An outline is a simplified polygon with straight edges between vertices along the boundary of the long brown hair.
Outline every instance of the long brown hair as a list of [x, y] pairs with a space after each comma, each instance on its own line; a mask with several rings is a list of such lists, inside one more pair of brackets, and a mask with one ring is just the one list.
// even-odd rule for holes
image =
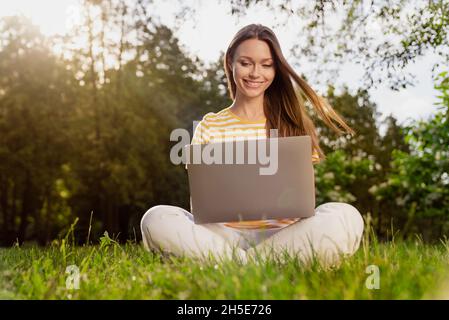
[[[283, 55], [277, 38], [272, 30], [267, 27], [260, 24], [251, 24], [240, 29], [234, 37], [229, 46], [224, 57], [224, 66], [228, 83], [228, 87], [231, 99], [234, 100], [236, 93], [236, 85], [233, 78], [232, 68], [232, 64], [237, 47], [244, 41], [250, 39], [256, 39], [264, 41], [268, 44], [274, 60], [275, 70], [275, 78], [265, 93], [263, 106], [265, 116], [267, 120], [266, 124], [267, 136], [270, 137], [270, 129], [278, 129], [278, 137], [307, 135], [311, 136], [312, 146], [318, 153], [321, 160], [325, 158], [323, 151], [320, 147], [316, 129], [306, 110], [306, 102], [308, 101], [319, 116], [327, 125], [339, 134], [348, 133], [354, 136], [354, 131], [346, 124], [342, 117], [335, 112], [326, 99], [317, 95], [315, 91], [298, 75], [288, 63]], [[296, 83], [296, 89], [293, 87]]]

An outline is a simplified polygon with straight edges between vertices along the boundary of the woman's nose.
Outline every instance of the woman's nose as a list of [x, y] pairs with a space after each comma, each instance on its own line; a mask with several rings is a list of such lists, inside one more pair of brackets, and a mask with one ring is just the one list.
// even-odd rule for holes
[[259, 69], [257, 68], [260, 68], [256, 65], [255, 64], [253, 68], [251, 68], [249, 75], [254, 78], [258, 78], [259, 74]]

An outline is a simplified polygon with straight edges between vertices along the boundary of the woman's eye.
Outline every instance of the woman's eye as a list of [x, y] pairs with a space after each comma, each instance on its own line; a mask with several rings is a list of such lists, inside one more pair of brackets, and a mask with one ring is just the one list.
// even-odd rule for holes
[[[241, 62], [241, 65], [245, 67], [251, 65], [251, 63], [243, 62]], [[268, 65], [263, 65], [263, 67], [268, 68], [272, 67], [274, 65], [270, 64]]]

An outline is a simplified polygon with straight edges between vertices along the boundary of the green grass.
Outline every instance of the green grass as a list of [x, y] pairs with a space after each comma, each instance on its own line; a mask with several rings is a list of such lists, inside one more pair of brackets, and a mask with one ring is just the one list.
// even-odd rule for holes
[[[338, 269], [324, 270], [316, 264], [309, 268], [305, 268], [292, 258], [281, 264], [275, 261], [242, 265], [233, 261], [201, 263], [195, 260], [183, 258], [166, 257], [146, 252], [140, 244], [130, 243], [120, 246], [106, 235], [97, 246], [76, 247], [69, 245], [66, 238], [46, 248], [32, 247], [14, 247], [0, 250], [0, 299], [449, 299], [449, 244], [447, 240], [435, 245], [424, 244], [419, 239], [415, 241], [380, 243], [365, 238], [358, 252], [344, 261]], [[79, 290], [66, 289], [66, 267], [70, 265], [77, 265], [80, 271]], [[368, 289], [365, 284], [368, 274], [365, 269], [370, 265], [377, 265], [380, 271], [380, 289]]]

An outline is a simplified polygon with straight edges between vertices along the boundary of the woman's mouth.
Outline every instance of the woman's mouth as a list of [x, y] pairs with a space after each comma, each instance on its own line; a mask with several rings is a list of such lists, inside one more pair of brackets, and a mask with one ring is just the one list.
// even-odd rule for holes
[[264, 82], [265, 81], [252, 81], [243, 79], [243, 81], [247, 87], [252, 88], [257, 88], [261, 86]]

